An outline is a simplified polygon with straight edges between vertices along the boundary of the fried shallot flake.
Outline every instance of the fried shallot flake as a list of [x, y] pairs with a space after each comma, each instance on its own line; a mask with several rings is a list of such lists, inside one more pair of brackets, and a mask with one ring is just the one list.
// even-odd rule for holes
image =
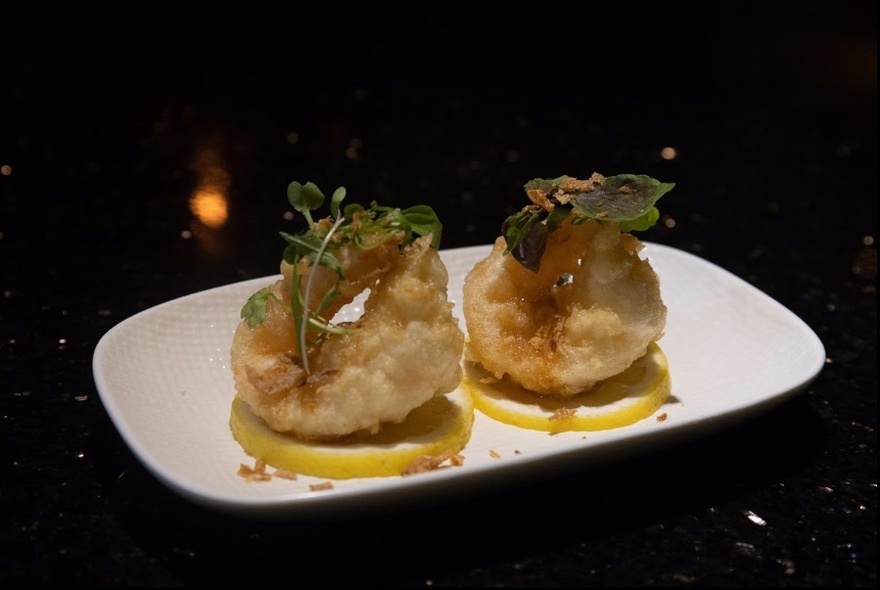
[[335, 489], [333, 483], [328, 481], [329, 482], [324, 482], [317, 484], [310, 484], [309, 487], [310, 491], [323, 491]]
[[273, 474], [266, 472], [266, 465], [265, 461], [261, 459], [257, 459], [253, 468], [241, 463], [237, 475], [249, 482], [263, 482], [270, 481], [275, 477], [292, 481], [297, 480], [298, 474], [290, 470], [284, 469], [275, 469]]
[[237, 474], [248, 482], [257, 482], [268, 481], [272, 479], [272, 475], [265, 472], [266, 465], [264, 461], [258, 459], [253, 468], [241, 463]]
[[572, 417], [577, 413], [577, 410], [572, 408], [559, 408], [547, 419], [551, 421], [559, 420], [567, 418]]
[[418, 457], [407, 466], [401, 473], [402, 476], [407, 476], [419, 473], [422, 473], [439, 469], [448, 460], [451, 466], [461, 466], [464, 461], [464, 457], [451, 451], [445, 451], [439, 455], [435, 456], [429, 455]]

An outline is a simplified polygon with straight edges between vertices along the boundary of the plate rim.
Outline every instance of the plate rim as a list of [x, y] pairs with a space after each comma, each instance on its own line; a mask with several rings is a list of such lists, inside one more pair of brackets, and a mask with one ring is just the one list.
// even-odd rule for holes
[[[384, 506], [394, 498], [395, 505], [420, 504], [454, 489], [458, 497], [464, 487], [474, 492], [507, 480], [528, 466], [549, 461], [558, 469], [562, 469], [576, 458], [584, 468], [625, 457], [645, 454], [702, 436], [768, 411], [801, 392], [817, 379], [824, 367], [825, 347], [818, 335], [801, 317], [769, 295], [728, 270], [691, 252], [650, 241], [644, 241], [644, 256], [677, 257], [710, 272], [717, 273], [760, 298], [778, 313], [782, 313], [808, 340], [807, 345], [814, 356], [811, 369], [789, 387], [747, 402], [722, 413], [711, 413], [702, 420], [698, 430], [691, 421], [664, 424], [663, 428], [649, 429], [633, 434], [631, 427], [605, 431], [603, 438], [588, 445], [570, 445], [522, 455], [515, 460], [501, 461], [471, 469], [444, 469], [405, 478], [381, 478], [383, 485], [272, 495], [257, 495], [248, 497], [208, 490], [171, 476], [127, 425], [128, 419], [118, 397], [113, 395], [104, 364], [113, 343], [138, 321], [176, 306], [228, 290], [267, 284], [280, 278], [280, 273], [233, 282], [180, 296], [142, 310], [118, 322], [104, 333], [96, 344], [92, 358], [92, 371], [99, 397], [115, 428], [135, 456], [150, 473], [175, 492], [199, 505], [224, 512], [243, 513], [256, 516], [271, 515], [318, 517]], [[454, 260], [468, 260], [488, 254], [493, 244], [481, 244], [440, 250], [441, 257], [447, 265]], [[490, 472], [492, 482], [478, 481]], [[400, 502], [400, 491], [406, 491], [406, 502]], [[308, 514], [302, 514], [299, 508], [309, 506]], [[456, 302], [457, 313], [460, 317], [460, 302]], [[480, 417], [476, 415], [474, 425], [475, 430]], [[547, 473], [553, 472], [552, 467], [547, 464]]]

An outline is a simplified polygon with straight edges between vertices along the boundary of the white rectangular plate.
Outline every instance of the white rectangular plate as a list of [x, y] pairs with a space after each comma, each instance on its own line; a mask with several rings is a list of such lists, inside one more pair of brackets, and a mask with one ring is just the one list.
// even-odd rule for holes
[[[309, 486], [326, 481], [302, 475], [296, 481], [277, 478], [264, 482], [248, 482], [237, 474], [240, 464], [255, 464], [232, 437], [228, 421], [234, 391], [228, 351], [243, 303], [252, 294], [281, 276], [250, 280], [181, 297], [136, 314], [109, 330], [94, 349], [93, 372], [100, 398], [118, 431], [137, 457], [162, 482], [189, 500], [218, 510], [254, 514], [317, 516], [384, 505], [399, 505], [460, 494], [569, 467], [583, 469], [592, 464], [641, 453], [707, 433], [764, 412], [801, 391], [818, 376], [825, 362], [825, 349], [816, 334], [792, 312], [740, 278], [690, 253], [649, 242], [643, 251], [660, 277], [662, 297], [668, 308], [666, 332], [659, 344], [668, 357], [673, 393], [657, 414], [667, 415], [663, 422], [652, 417], [616, 430], [551, 434], [504, 425], [476, 412], [472, 438], [462, 452], [464, 464], [408, 477], [334, 480], [332, 489], [313, 492]], [[464, 331], [461, 315], [462, 280], [473, 265], [488, 254], [490, 245], [440, 251], [449, 272], [449, 296]]]

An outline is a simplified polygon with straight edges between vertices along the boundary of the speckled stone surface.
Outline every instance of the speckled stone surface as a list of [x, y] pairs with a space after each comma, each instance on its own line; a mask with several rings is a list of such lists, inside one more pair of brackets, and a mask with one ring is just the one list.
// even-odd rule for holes
[[[5, 7], [0, 20], [0, 438], [3, 476], [0, 480], [0, 584], [7, 586], [632, 586], [875, 586], [877, 570], [876, 369], [876, 4], [860, 2], [811, 2], [792, 11], [781, 3], [702, 3], [686, 5], [626, 2], [580, 15], [551, 2], [522, 12], [469, 2], [414, 8], [340, 6], [337, 10], [255, 9], [198, 15], [177, 5], [124, 16], [83, 7], [43, 10]], [[432, 204], [444, 221], [443, 248], [483, 244], [495, 239], [502, 218], [522, 205], [521, 185], [530, 178], [591, 173], [644, 173], [678, 185], [660, 204], [663, 221], [642, 237], [695, 253], [748, 281], [796, 313], [821, 337], [828, 359], [819, 377], [800, 395], [753, 420], [672, 448], [646, 450], [639, 457], [450, 498], [448, 502], [335, 519], [252, 520], [214, 513], [177, 496], [149, 473], [121, 439], [98, 398], [90, 364], [96, 343], [107, 330], [133, 314], [184, 294], [276, 272], [287, 182], [306, 179], [390, 204]], [[226, 225], [211, 230], [194, 218], [189, 197], [207, 177], [222, 186], [229, 207]]]

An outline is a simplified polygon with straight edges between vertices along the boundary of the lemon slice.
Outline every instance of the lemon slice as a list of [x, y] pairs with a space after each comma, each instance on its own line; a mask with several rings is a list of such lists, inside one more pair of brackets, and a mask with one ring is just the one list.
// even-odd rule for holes
[[476, 409], [497, 421], [527, 429], [550, 432], [607, 430], [632, 424], [653, 414], [670, 397], [671, 381], [666, 356], [656, 343], [651, 343], [645, 355], [636, 361], [623, 373], [599, 383], [590, 391], [568, 398], [542, 396], [528, 391], [506, 380], [497, 381], [479, 365], [466, 363], [463, 385], [471, 392]]
[[474, 416], [474, 406], [470, 395], [460, 389], [444, 396], [438, 396], [411, 412], [403, 423], [386, 425], [375, 435], [350, 440], [327, 442], [304, 441], [272, 430], [264, 421], [252, 413], [248, 405], [237, 397], [233, 400], [230, 419], [230, 426], [234, 437], [248, 454], [274, 467], [289, 470], [300, 474], [333, 479], [398, 476], [415, 460], [425, 456], [438, 456], [444, 453], [458, 453], [465, 446], [471, 435]]

